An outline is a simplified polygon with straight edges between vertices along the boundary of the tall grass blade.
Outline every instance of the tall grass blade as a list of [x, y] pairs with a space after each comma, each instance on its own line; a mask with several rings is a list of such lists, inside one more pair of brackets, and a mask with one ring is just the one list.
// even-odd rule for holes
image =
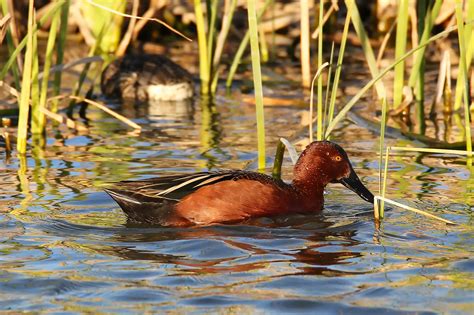
[[[33, 60], [31, 77], [32, 81], [31, 82], [31, 134], [40, 134], [43, 132], [44, 124], [44, 115], [40, 108], [40, 103], [39, 105], [40, 97], [40, 89], [38, 77], [39, 71], [39, 63], [38, 48], [37, 37], [36, 32], [33, 36]], [[33, 23], [36, 19], [36, 13], [34, 10]]]
[[[234, 75], [241, 60], [250, 39], [250, 34], [248, 30], [247, 31], [240, 44], [238, 48], [230, 68], [229, 71], [226, 82], [226, 87], [229, 88], [231, 87]], [[265, 0], [265, 2], [263, 6], [259, 12], [258, 13], [257, 21], [261, 21], [260, 20], [263, 14], [266, 10], [272, 1], [273, 0]]]
[[[312, 80], [310, 98], [310, 111], [309, 109], [310, 114], [309, 135], [310, 142], [313, 142], [313, 115], [314, 109], [313, 111], [314, 106], [313, 105], [314, 85], [316, 80], [318, 80], [321, 76], [322, 70], [329, 66], [329, 62], [326, 62], [320, 66]], [[318, 118], [317, 116], [318, 128], [317, 128], [319, 131], [319, 124], [322, 124], [322, 117], [321, 119], [319, 118], [323, 114], [319, 115], [320, 111], [321, 113], [323, 112], [322, 107], [322, 102], [321, 105], [318, 103]], [[319, 142], [323, 139], [319, 137], [319, 133], [317, 138]]]
[[334, 55], [335, 45], [334, 41], [332, 41], [329, 62], [329, 66], [326, 84], [325, 97], [324, 103], [323, 124], [323, 134], [324, 134], [326, 123], [327, 125], [329, 104], [330, 93], [330, 89], [332, 81], [332, 76], [334, 69]]
[[[471, 22], [464, 25], [464, 32], [465, 36], [463, 36], [465, 42], [466, 52], [466, 56], [465, 60], [466, 64], [466, 69], [470, 68], [472, 61], [474, 49], [474, 34], [472, 22], [474, 19], [474, 1], [466, 1], [466, 11], [467, 15], [465, 20]], [[456, 84], [455, 96], [454, 109], [456, 111], [460, 109], [461, 107], [462, 100], [464, 96], [464, 90], [466, 89], [465, 82], [466, 82], [462, 77], [462, 72], [464, 69], [460, 67]]]
[[211, 61], [213, 60], [214, 48], [214, 41], [216, 29], [217, 14], [218, 8], [219, 0], [207, 0], [207, 2], [210, 2], [210, 12], [207, 12], [207, 15], [211, 14], [210, 15], [208, 30], [207, 47], [208, 59], [208, 64], [210, 76], [211, 79], [213, 72], [213, 64]]
[[[384, 150], [385, 136], [387, 117], [387, 102], [386, 98], [382, 100], [382, 112], [380, 126], [379, 150], [379, 192], [381, 196], [385, 196], [386, 174], [386, 167], [385, 169], [385, 173], [383, 177], [382, 176], [383, 154]], [[383, 210], [384, 206], [383, 201], [379, 204], [381, 210], [378, 210], [380, 213], [379, 217], [383, 218]], [[382, 181], [384, 186], [382, 189]], [[388, 163], [386, 159], [385, 163]]]
[[250, 40], [254, 86], [255, 91], [256, 113], [257, 124], [258, 146], [258, 168], [262, 171], [265, 167], [265, 133], [264, 118], [263, 95], [262, 80], [261, 76], [260, 59], [258, 32], [258, 27], [256, 7], [256, 1], [252, 0], [247, 0], [248, 8], [248, 16]]
[[45, 121], [44, 114], [42, 110], [46, 105], [47, 96], [48, 92], [49, 78], [50, 71], [53, 60], [53, 56], [61, 15], [60, 11], [57, 11], [53, 17], [50, 29], [46, 48], [46, 52], [44, 66], [43, 68], [41, 85], [39, 103], [39, 107], [41, 114], [38, 121], [38, 127], [40, 131], [44, 130]]
[[345, 21], [344, 26], [341, 42], [338, 54], [338, 58], [335, 72], [334, 79], [332, 86], [331, 96], [329, 104], [328, 123], [332, 122], [334, 116], [335, 106], [337, 96], [337, 92], [342, 68], [345, 50], [346, 43], [347, 41], [348, 31], [351, 19], [354, 2], [352, 1], [346, 1], [347, 9], [347, 13]]
[[[64, 59], [64, 50], [66, 42], [68, 23], [68, 19], [70, 4], [70, 0], [66, 0], [61, 8], [59, 38], [57, 43], [56, 56], [56, 64], [62, 64]], [[62, 73], [60, 71], [55, 73], [53, 85], [53, 96], [56, 96], [60, 94]], [[56, 113], [58, 109], [58, 101], [56, 100], [51, 103], [51, 112]]]
[[[442, 0], [436, 0], [431, 11], [426, 13], [426, 17], [424, 21], [424, 29], [421, 37], [419, 42], [422, 43], [429, 39], [433, 26], [433, 22], [436, 18], [438, 16], [439, 12], [442, 2]], [[415, 88], [418, 81], [419, 76], [423, 74], [420, 70], [422, 62], [424, 58], [426, 48], [422, 48], [420, 51], [415, 54], [414, 63], [413, 61], [412, 71], [408, 81], [408, 85], [413, 88]]]
[[466, 39], [464, 31], [465, 27], [463, 22], [462, 1], [460, 0], [456, 0], [456, 17], [458, 28], [458, 36], [460, 55], [459, 63], [460, 67], [459, 75], [458, 80], [462, 80], [464, 83], [464, 111], [466, 142], [466, 149], [469, 153], [468, 156], [472, 158], [472, 142], [471, 127], [469, 107], [470, 103], [469, 98], [469, 84], [467, 68], [466, 51]]
[[[318, 75], [317, 88], [317, 121], [318, 125], [317, 126], [317, 138], [320, 142], [323, 138], [323, 84], [322, 77]], [[323, 24], [324, 0], [320, 0], [319, 9], [319, 20], [318, 20], [322, 27], [319, 27], [320, 33], [318, 37], [318, 56], [317, 60], [318, 70], [321, 69], [323, 62]]]
[[[397, 20], [396, 35], [395, 58], [396, 59], [400, 58], [406, 51], [408, 18], [408, 0], [399, 0], [398, 3], [398, 9]], [[405, 68], [404, 61], [403, 61], [396, 65], [394, 70], [395, 74], [394, 78], [393, 101], [393, 108], [398, 108], [402, 101], [404, 81], [404, 74]]]
[[298, 155], [294, 147], [288, 140], [284, 138], [280, 138], [280, 141], [278, 142], [277, 149], [275, 155], [274, 163], [272, 171], [272, 177], [278, 179], [282, 178], [281, 177], [281, 170], [284, 156], [285, 148], [288, 150], [289, 155], [292, 162], [292, 165], [295, 165], [298, 159]]
[[200, 79], [201, 83], [201, 94], [205, 95], [209, 95], [210, 75], [210, 69], [208, 55], [208, 46], [206, 37], [204, 15], [201, 4], [201, 0], [194, 0], [194, 6], [197, 32], [198, 36], [199, 56]]
[[[304, 88], [308, 88], [310, 86], [311, 74], [310, 48], [310, 43], [309, 10], [309, 0], [300, 0], [300, 57], [302, 77], [302, 84]], [[322, 0], [320, 2], [320, 7], [322, 8], [323, 4]], [[319, 23], [322, 24], [322, 18], [320, 18]], [[319, 11], [322, 12], [322, 9]]]
[[[388, 176], [388, 168], [390, 147], [388, 147], [387, 149], [386, 147], [385, 157], [384, 170], [383, 174], [383, 178], [381, 194], [382, 197], [385, 197], [386, 191], [386, 187]], [[378, 212], [379, 210], [379, 218], [382, 219], [384, 218], [384, 203], [383, 201], [379, 203], [379, 207]]]
[[[354, 2], [354, 0], [345, 0], [345, 3], [348, 8], [352, 5], [353, 9], [351, 16], [351, 20], [358, 36], [361, 41], [363, 51], [367, 61], [369, 69], [373, 78], [376, 78], [379, 74], [375, 57], [373, 50], [370, 44], [369, 39], [366, 32], [357, 7]], [[386, 96], [386, 91], [384, 86], [381, 81], [378, 80], [374, 82], [377, 94], [379, 99], [384, 99]]]
[[33, 9], [34, 0], [29, 0], [28, 22], [28, 26], [26, 38], [26, 51], [24, 61], [22, 84], [21, 94], [20, 95], [19, 107], [20, 111], [19, 116], [17, 140], [17, 150], [18, 154], [22, 155], [26, 153], [26, 147], [28, 128], [29, 105], [30, 101], [31, 85], [33, 61], [34, 46], [33, 39], [34, 23], [33, 19], [34, 15], [34, 7]]
[[275, 179], [281, 179], [281, 170], [283, 162], [284, 155], [285, 149], [285, 145], [280, 140], [277, 145], [277, 148], [275, 154], [274, 162], [272, 170], [272, 177]]
[[[213, 68], [216, 69], [220, 61], [225, 41], [229, 32], [230, 28], [232, 24], [231, 24], [237, 3], [237, 0], [229, 0], [225, 0], [225, 6], [224, 13], [221, 30], [219, 33], [216, 43], [216, 47], [214, 52], [213, 63]], [[231, 2], [229, 6], [229, 1]]]

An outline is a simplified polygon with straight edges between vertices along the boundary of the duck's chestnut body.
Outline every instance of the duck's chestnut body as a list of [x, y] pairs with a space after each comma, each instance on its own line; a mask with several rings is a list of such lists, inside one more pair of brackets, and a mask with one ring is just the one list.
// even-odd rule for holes
[[373, 194], [362, 184], [354, 171], [344, 150], [336, 144], [328, 141], [321, 141], [310, 144], [301, 155], [294, 169], [294, 178], [291, 185], [263, 174], [247, 171], [235, 170], [212, 172], [204, 172], [182, 176], [169, 176], [139, 181], [127, 181], [119, 183], [119, 187], [106, 190], [122, 208], [131, 222], [176, 226], [185, 226], [198, 224], [231, 223], [239, 222], [251, 218], [300, 213], [311, 213], [321, 211], [324, 204], [324, 187], [331, 182], [340, 182], [358, 194], [365, 200], [373, 203]]

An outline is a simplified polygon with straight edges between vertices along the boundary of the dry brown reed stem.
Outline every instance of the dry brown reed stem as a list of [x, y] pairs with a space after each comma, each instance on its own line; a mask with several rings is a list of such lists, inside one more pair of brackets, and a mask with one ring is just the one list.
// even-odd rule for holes
[[8, 129], [11, 125], [11, 120], [8, 118], [2, 118], [2, 125], [4, 129], [4, 130], [2, 133], [5, 143], [5, 148], [7, 156], [9, 156], [10, 155], [12, 150], [10, 136]]
[[319, 35], [320, 31], [320, 28], [324, 26], [327, 21], [334, 11], [338, 11], [339, 9], [337, 2], [338, 1], [332, 0], [331, 2], [331, 6], [326, 13], [323, 18], [323, 20], [314, 31], [311, 36], [312, 39], [317, 39]]
[[[433, 219], [441, 221], [445, 223], [453, 225], [457, 225], [457, 224], [451, 221], [437, 216], [421, 210], [402, 204], [390, 199], [379, 196], [375, 196], [375, 200], [379, 200], [392, 204], [396, 206], [404, 209], [410, 211], [420, 214]], [[377, 205], [375, 202], [374, 204], [374, 208], [375, 210]], [[378, 211], [374, 211], [375, 214]], [[377, 219], [377, 215], [375, 215], [376, 217]]]
[[151, 0], [150, 3], [148, 10], [142, 15], [143, 19], [138, 21], [133, 31], [132, 38], [132, 42], [135, 41], [139, 33], [148, 22], [150, 18], [154, 16], [157, 10], [158, 10], [165, 6], [166, 2], [166, 0]]
[[55, 99], [62, 99], [67, 98], [75, 100], [81, 102], [85, 102], [96, 107], [100, 109], [126, 124], [135, 129], [140, 130], [143, 128], [129, 119], [119, 114], [105, 106], [104, 105], [89, 99], [82, 97], [70, 95], [60, 95], [55, 97], [48, 99], [48, 101]]
[[126, 33], [124, 35], [116, 51], [115, 55], [119, 57], [124, 55], [127, 48], [131, 41], [134, 29], [137, 21], [136, 17], [138, 13], [139, 4], [138, 0], [133, 0], [132, 13], [132, 17], [129, 22]]
[[[302, 78], [302, 84], [304, 88], [308, 88], [310, 85], [311, 76], [311, 72], [310, 65], [311, 67], [310, 56], [309, 19], [309, 0], [300, 0], [300, 55]], [[320, 0], [320, 5], [323, 5], [323, 0]]]
[[[7, 0], [7, 4], [9, 11], [10, 16], [11, 14], [10, 29], [11, 33], [13, 42], [14, 42], [15, 47], [18, 47], [20, 39], [19, 37], [19, 33], [15, 17], [15, 13], [14, 4], [12, 0]], [[23, 72], [23, 62], [22, 55], [18, 53], [17, 57], [17, 61], [18, 67], [19, 72]]]
[[[50, 74], [52, 73], [65, 71], [75, 66], [83, 64], [87, 64], [89, 63], [103, 61], [102, 57], [98, 56], [90, 56], [92, 57], [87, 57], [75, 60], [69, 63], [64, 64], [55, 66], [50, 69]], [[42, 71], [38, 76], [39, 79], [42, 79], [43, 75]]]
[[[410, 2], [408, 10], [408, 14], [411, 25], [410, 24], [411, 32], [411, 37], [412, 47], [416, 47], [418, 45], [419, 39], [418, 29], [417, 25], [417, 14], [416, 10], [414, 6], [414, 3]], [[419, 18], [425, 18], [423, 17], [418, 17]]]
[[[451, 70], [450, 55], [449, 51], [444, 51], [442, 59], [440, 63], [440, 68], [439, 68], [437, 84], [436, 92], [436, 96], [434, 100], [432, 105], [431, 112], [434, 113], [435, 109], [434, 107], [438, 104], [440, 104], [444, 94], [445, 100], [445, 104], [451, 106], [451, 102], [450, 98], [451, 94]], [[445, 105], [445, 112], [447, 109]]]
[[97, 3], [91, 0], [86, 1], [92, 5], [112, 13], [118, 15], [129, 18], [135, 18], [141, 20], [153, 21], [158, 23], [162, 25], [170, 30], [175, 33], [188, 40], [188, 41], [192, 41], [191, 39], [167, 24], [167, 23], [155, 18], [146, 18], [138, 16], [134, 16], [117, 11]]
[[81, 132], [88, 131], [88, 128], [85, 127], [66, 117], [56, 113], [54, 113], [43, 107], [39, 109], [49, 118], [56, 121], [57, 122], [65, 125], [69, 128], [74, 129]]
[[0, 45], [1, 45], [6, 34], [9, 24], [11, 17], [10, 13], [7, 13], [0, 21]]
[[[75, 129], [79, 131], [87, 131], [88, 129], [82, 126], [77, 124], [72, 120], [59, 114], [55, 113], [52, 112], [43, 107], [40, 110], [49, 118], [59, 123], [64, 124], [70, 128]], [[9, 93], [16, 98], [19, 99], [20, 95], [18, 91], [14, 88], [7, 84], [3, 81], [0, 81], [0, 87], [2, 87]]]
[[72, 6], [71, 7], [70, 12], [72, 15], [79, 30], [79, 31], [84, 39], [84, 40], [88, 46], [94, 46], [95, 41], [96, 41], [91, 29], [86, 25], [88, 25], [86, 21], [83, 16], [79, 7], [79, 1]]
[[396, 21], [395, 21], [391, 26], [387, 33], [385, 35], [381, 43], [378, 53], [376, 61], [376, 64], [377, 68], [380, 68], [380, 64], [382, 59], [387, 45], [390, 38], [392, 34], [394, 29], [395, 29]]

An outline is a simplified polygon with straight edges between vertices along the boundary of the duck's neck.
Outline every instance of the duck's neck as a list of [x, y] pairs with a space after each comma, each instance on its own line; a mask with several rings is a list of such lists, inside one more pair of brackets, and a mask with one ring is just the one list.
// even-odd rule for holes
[[304, 161], [298, 161], [294, 169], [294, 178], [292, 184], [295, 189], [302, 198], [303, 206], [306, 208], [312, 208], [315, 210], [321, 210], [323, 203], [324, 187], [330, 182], [322, 164], [320, 160], [314, 159], [309, 163], [304, 163]]

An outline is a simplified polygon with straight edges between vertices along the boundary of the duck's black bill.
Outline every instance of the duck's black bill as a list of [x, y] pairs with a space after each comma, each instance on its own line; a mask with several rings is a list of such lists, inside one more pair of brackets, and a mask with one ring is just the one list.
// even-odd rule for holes
[[373, 204], [374, 202], [374, 196], [364, 185], [360, 180], [359, 178], [353, 169], [351, 169], [351, 172], [349, 176], [345, 178], [340, 179], [339, 182], [357, 194], [363, 199]]

